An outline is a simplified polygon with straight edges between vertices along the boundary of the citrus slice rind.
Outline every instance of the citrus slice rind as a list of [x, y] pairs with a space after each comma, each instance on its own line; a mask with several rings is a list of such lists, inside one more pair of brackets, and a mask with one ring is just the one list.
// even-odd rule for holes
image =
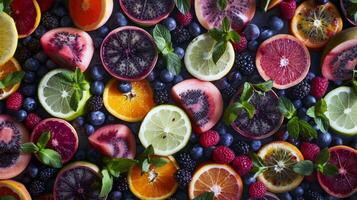
[[[10, 60], [3, 65], [0, 65], [0, 80], [4, 80], [8, 74], [18, 71], [21, 71], [21, 67], [20, 65], [15, 58], [11, 58]], [[7, 98], [10, 95], [15, 92], [19, 88], [20, 84], [20, 82], [13, 85], [7, 87], [3, 89], [0, 89], [0, 100]]]
[[4, 12], [0, 12], [0, 65], [2, 65], [6, 63], [10, 58], [12, 58], [15, 53], [18, 41], [18, 35], [15, 23], [13, 19], [8, 15]]

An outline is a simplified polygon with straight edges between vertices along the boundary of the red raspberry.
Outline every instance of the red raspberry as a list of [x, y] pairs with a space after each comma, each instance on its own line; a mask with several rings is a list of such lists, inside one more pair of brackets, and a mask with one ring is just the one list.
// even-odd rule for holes
[[29, 113], [25, 121], [25, 124], [28, 129], [33, 129], [41, 120], [41, 119], [38, 115], [34, 113], [30, 113], [30, 115]]
[[279, 5], [280, 5], [280, 11], [283, 19], [284, 18], [286, 20], [291, 20], [293, 17], [295, 13], [296, 7], [296, 1], [294, 0], [286, 0], [282, 1]]
[[250, 185], [249, 189], [249, 193], [250, 197], [254, 199], [257, 198], [262, 198], [264, 197], [267, 190], [266, 186], [261, 182], [259, 181], [256, 182]]
[[319, 149], [318, 145], [311, 143], [305, 142], [301, 144], [300, 148], [301, 152], [304, 157], [305, 160], [309, 160], [314, 161], [316, 157], [319, 153], [320, 151], [320, 147]]
[[177, 12], [176, 18], [178, 22], [181, 26], [186, 26], [190, 24], [192, 20], [192, 14], [189, 12], [185, 13], [187, 14], [180, 13], [182, 12]]
[[232, 165], [235, 170], [241, 175], [239, 176], [244, 176], [249, 173], [253, 166], [252, 160], [247, 156], [245, 155], [240, 155], [242, 156], [238, 156], [233, 160]]
[[23, 97], [21, 93], [17, 92], [16, 92], [12, 94], [7, 98], [6, 103], [6, 108], [9, 110], [16, 111], [20, 110], [20, 109], [22, 106], [23, 101]]
[[235, 156], [234, 152], [229, 148], [224, 146], [220, 146], [214, 149], [212, 154], [213, 160], [214, 162], [222, 164], [227, 164], [233, 161], [233, 160]]
[[241, 52], [247, 48], [247, 40], [245, 36], [243, 35], [241, 35], [240, 40], [238, 43], [234, 43], [232, 44], [235, 51], [237, 52]]
[[321, 77], [315, 77], [311, 82], [311, 94], [318, 99], [322, 98], [325, 94], [327, 90], [329, 84], [328, 79]]
[[219, 136], [218, 132], [214, 131], [215, 130], [210, 130], [205, 132], [200, 135], [200, 139], [199, 142], [201, 146], [206, 148], [209, 147], [213, 146], [217, 144], [218, 144], [219, 140], [220, 140], [220, 136]]

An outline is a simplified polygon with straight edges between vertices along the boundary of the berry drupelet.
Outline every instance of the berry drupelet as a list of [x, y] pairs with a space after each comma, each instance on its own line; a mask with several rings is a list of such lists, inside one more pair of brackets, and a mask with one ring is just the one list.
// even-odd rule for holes
[[92, 111], [98, 111], [102, 109], [104, 104], [103, 105], [103, 100], [101, 96], [93, 96], [93, 98], [92, 96], [90, 100], [89, 100], [87, 105], [89, 110]]
[[308, 95], [309, 95], [311, 88], [310, 84], [305, 80], [295, 86], [291, 89], [290, 94], [291, 98], [296, 99], [302, 99]]
[[256, 70], [255, 61], [254, 57], [250, 54], [246, 52], [244, 52], [237, 55], [235, 61], [235, 66], [242, 74], [247, 76], [252, 75], [255, 71]]
[[181, 153], [176, 156], [176, 160], [181, 168], [185, 168], [187, 170], [193, 172], [197, 164], [197, 162], [192, 159], [189, 153], [185, 152], [184, 152], [182, 153]]
[[181, 188], [186, 188], [190, 181], [191, 181], [192, 177], [192, 173], [189, 171], [185, 169], [180, 169], [175, 173], [175, 177], [178, 183]]

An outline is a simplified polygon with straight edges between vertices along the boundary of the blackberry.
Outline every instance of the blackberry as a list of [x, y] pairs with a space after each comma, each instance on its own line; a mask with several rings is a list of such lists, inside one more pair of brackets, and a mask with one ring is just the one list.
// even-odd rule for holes
[[45, 28], [49, 29], [53, 29], [59, 26], [59, 21], [56, 16], [52, 15], [52, 14], [48, 12], [46, 13], [42, 16], [42, 23]]
[[256, 70], [255, 61], [254, 57], [250, 54], [246, 52], [244, 52], [237, 55], [235, 61], [235, 66], [243, 75], [247, 76], [252, 75], [255, 71]]
[[27, 48], [23, 47], [18, 47], [16, 51], [14, 56], [20, 63], [24, 63], [27, 59], [31, 57], [31, 53]]
[[33, 38], [32, 38], [27, 45], [28, 50], [32, 52], [32, 53], [36, 53], [40, 51], [41, 47], [39, 39]]
[[186, 188], [189, 182], [191, 181], [192, 177], [192, 173], [189, 171], [185, 169], [180, 169], [175, 173], [175, 177], [180, 187], [185, 188]]
[[231, 146], [232, 150], [234, 151], [236, 155], [247, 155], [249, 152], [250, 147], [248, 143], [244, 142], [245, 141], [237, 140], [239, 141], [235, 141]]
[[311, 190], [308, 190], [305, 196], [305, 198], [309, 199], [310, 200], [323, 200], [325, 199], [319, 192]]
[[38, 179], [45, 182], [54, 177], [57, 172], [58, 171], [54, 168], [47, 167], [42, 169], [41, 169], [38, 175]]
[[185, 43], [190, 41], [191, 37], [189, 30], [186, 28], [178, 28], [176, 29], [172, 32], [172, 34], [173, 40], [175, 44], [180, 44]]
[[115, 182], [116, 182], [116, 189], [119, 191], [124, 192], [129, 190], [129, 186], [128, 184], [127, 177], [123, 175], [124, 176], [120, 176]]
[[185, 152], [183, 153], [181, 153], [176, 156], [176, 160], [181, 168], [184, 168], [191, 172], [194, 171], [195, 168], [197, 163], [192, 159], [189, 153]]
[[41, 181], [37, 180], [32, 181], [28, 188], [30, 193], [34, 196], [38, 196], [45, 192], [45, 183]]
[[302, 99], [308, 95], [309, 95], [311, 88], [310, 84], [305, 80], [300, 83], [292, 88], [290, 92], [291, 99], [292, 98], [296, 100], [301, 99]]
[[227, 86], [229, 87], [226, 87], [222, 89], [221, 90], [222, 94], [224, 98], [228, 98], [228, 99], [232, 97], [235, 93], [237, 91], [231, 86]]
[[154, 99], [156, 103], [160, 105], [161, 104], [163, 104], [168, 103], [169, 99], [169, 93], [167, 89], [165, 88], [163, 89], [155, 90], [154, 93]]
[[101, 96], [93, 96], [93, 98], [92, 96], [90, 100], [89, 100], [87, 105], [89, 110], [92, 111], [98, 111], [102, 109], [103, 107], [103, 100]]

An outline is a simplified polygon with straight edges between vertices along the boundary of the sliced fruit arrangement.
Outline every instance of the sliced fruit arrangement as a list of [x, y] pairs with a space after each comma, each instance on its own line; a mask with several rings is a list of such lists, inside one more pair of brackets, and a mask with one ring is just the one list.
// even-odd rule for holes
[[215, 63], [212, 58], [213, 51], [216, 41], [211, 37], [207, 34], [203, 34], [191, 41], [186, 50], [185, 58], [184, 59], [186, 68], [191, 75], [201, 80], [208, 81], [212, 81], [220, 79], [226, 75], [230, 71], [233, 66], [235, 58], [235, 55], [233, 47], [229, 41], [227, 47], [224, 53], [218, 61], [219, 62]]
[[143, 146], [146, 147], [152, 145], [156, 154], [165, 156], [172, 155], [185, 147], [188, 142], [191, 135], [191, 123], [188, 117], [185, 112], [181, 109], [175, 106], [171, 105], [162, 105], [154, 108], [147, 114], [141, 125], [139, 133], [139, 138]]
[[296, 9], [295, 14], [291, 22], [291, 29], [293, 34], [297, 38], [302, 42], [309, 48], [318, 49], [325, 46], [329, 40], [331, 38], [335, 35], [342, 30], [343, 23], [340, 14], [338, 10], [333, 3], [329, 2], [325, 4], [321, 5], [317, 4], [314, 0], [305, 1]]
[[338, 174], [333, 176], [326, 176], [319, 172], [317, 173], [318, 180], [322, 188], [329, 194], [337, 198], [345, 198], [353, 196], [357, 191], [357, 168], [355, 167], [357, 163], [357, 150], [347, 146], [339, 145], [341, 146], [336, 146], [329, 148], [330, 156], [329, 162], [337, 166], [338, 170]]
[[103, 95], [103, 101], [105, 106], [108, 111], [116, 117], [122, 120], [130, 122], [134, 122], [141, 121], [149, 111], [153, 108], [155, 104], [152, 90], [150, 84], [145, 80], [140, 81], [131, 83], [132, 87], [131, 91], [127, 93], [123, 93], [118, 89], [119, 81], [115, 79], [111, 79], [106, 86]]
[[10, 180], [0, 180], [0, 197], [1, 197], [5, 199], [8, 197], [7, 199], [24, 200], [30, 200], [32, 199], [30, 195], [25, 186], [21, 183], [16, 181]]
[[306, 76], [310, 68], [310, 55], [308, 49], [304, 45], [304, 44], [294, 37], [290, 35], [284, 34], [279, 34], [268, 39], [263, 42], [259, 47], [256, 56], [256, 65], [259, 73], [264, 80], [270, 80], [274, 81], [273, 86], [278, 89], [285, 89], [296, 85], [302, 81]]
[[322, 57], [322, 72], [323, 76], [330, 80], [348, 80], [352, 78], [352, 72], [355, 68], [357, 64], [357, 27], [356, 27], [346, 29], [331, 39], [324, 50]]
[[125, 125], [119, 124], [115, 124], [113, 125], [107, 125], [102, 127], [97, 130], [88, 138], [90, 143], [93, 147], [97, 149], [106, 156], [114, 158], [129, 158], [134, 159], [136, 152], [136, 145], [135, 138], [133, 134], [129, 128]]
[[210, 130], [219, 120], [222, 115], [223, 109], [223, 102], [221, 94], [217, 87], [213, 84], [209, 82], [202, 81], [195, 79], [188, 79], [179, 83], [172, 87], [172, 95], [175, 101], [186, 111], [190, 118], [194, 129], [197, 133], [201, 133]]
[[0, 179], [7, 179], [12, 178], [18, 175], [25, 170], [31, 159], [31, 154], [21, 153], [21, 144], [25, 143], [29, 141], [29, 134], [26, 128], [21, 124], [14, 121], [10, 116], [6, 115], [0, 115], [0, 161], [1, 159], [0, 166]]
[[136, 23], [147, 26], [149, 26], [157, 24], [161, 21], [168, 17], [171, 12], [174, 8], [175, 4], [173, 0], [119, 0], [121, 10], [128, 16], [129, 20], [130, 19]]
[[[0, 65], [0, 81], [4, 81], [11, 73], [18, 72], [22, 70], [20, 65], [15, 58], [12, 58], [4, 64], [2, 65]], [[16, 82], [18, 83], [12, 84], [4, 88], [0, 89], [0, 100], [7, 98], [10, 95], [15, 92], [16, 92], [20, 85], [20, 82]]]
[[227, 165], [221, 164], [205, 164], [198, 168], [194, 174], [191, 181], [189, 187], [189, 191], [188, 189], [190, 199], [193, 199], [205, 192], [214, 192], [214, 200], [235, 199], [240, 200], [243, 190], [243, 184], [241, 178], [238, 174], [234, 169]]
[[128, 81], [136, 81], [144, 79], [152, 70], [156, 63], [158, 56], [158, 54], [154, 40], [150, 34], [143, 29], [137, 27], [131, 26], [124, 26], [111, 31], [103, 41], [100, 51], [101, 60], [103, 65], [110, 75], [118, 79]]
[[302, 160], [304, 160], [303, 156], [297, 147], [287, 142], [281, 141], [274, 141], [264, 146], [259, 150], [258, 155], [264, 162], [266, 166], [269, 166], [267, 170], [262, 173], [258, 176], [258, 180], [264, 183], [268, 190], [275, 193], [281, 193], [286, 192], [292, 190], [298, 186], [302, 181], [304, 177], [298, 174], [293, 171], [293, 165]]
[[141, 199], [149, 199], [162, 200], [166, 199], [174, 194], [178, 186], [178, 185], [174, 177], [174, 175], [178, 169], [178, 166], [175, 160], [172, 156], [164, 157], [159, 157], [165, 159], [167, 163], [163, 166], [159, 167], [152, 165], [147, 173], [142, 173], [141, 169], [138, 165], [134, 165], [128, 172], [128, 180], [130, 191], [137, 197]]
[[0, 65], [2, 65], [12, 58], [15, 53], [18, 41], [18, 34], [16, 26], [14, 21], [9, 15], [4, 12], [0, 12]]
[[79, 28], [85, 31], [91, 31], [95, 30], [104, 25], [111, 15], [113, 10], [113, 0], [69, 0], [68, 5], [70, 15], [75, 25]]

